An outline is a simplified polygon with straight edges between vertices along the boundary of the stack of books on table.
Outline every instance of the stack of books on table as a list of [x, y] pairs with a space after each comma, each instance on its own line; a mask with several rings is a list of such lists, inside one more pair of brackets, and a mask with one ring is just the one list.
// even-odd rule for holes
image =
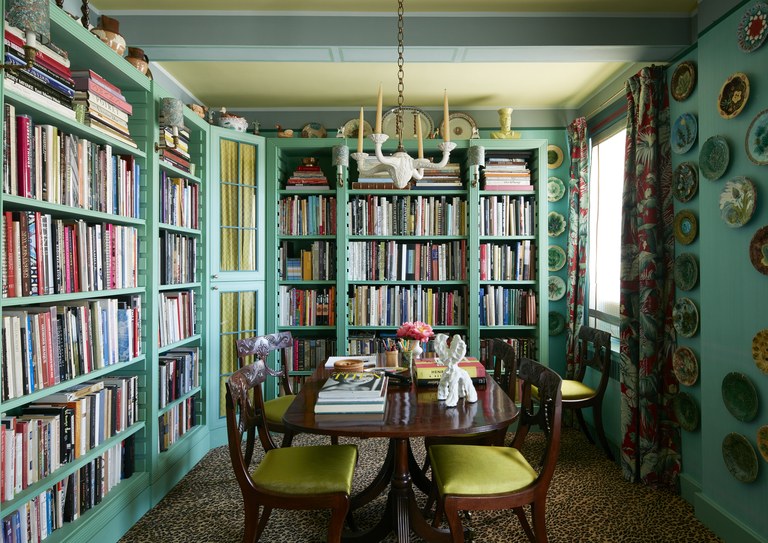
[[286, 180], [286, 189], [291, 190], [327, 190], [330, 188], [326, 177], [321, 168], [314, 159], [304, 159], [303, 164], [297, 167], [291, 176]]
[[414, 185], [414, 189], [441, 190], [462, 189], [460, 174], [460, 165], [457, 163], [448, 163], [443, 169], [429, 168], [424, 168], [422, 179], [416, 181]]
[[[15, 71], [5, 70], [3, 73], [5, 81], [5, 88], [10, 89], [26, 99], [44, 106], [67, 118], [75, 119], [72, 100], [75, 94], [75, 87], [67, 53], [51, 43], [49, 44], [39, 44], [34, 66], [29, 69]], [[9, 64], [25, 65], [24, 55], [25, 35], [20, 29], [6, 25], [4, 30], [5, 62]]]
[[173, 130], [170, 126], [160, 125], [160, 140], [165, 143], [165, 147], [161, 151], [161, 160], [187, 173], [191, 173], [189, 147], [190, 132], [185, 128], [178, 129], [177, 143], [174, 145]]
[[84, 124], [102, 132], [131, 146], [137, 147], [130, 135], [128, 125], [129, 118], [132, 113], [132, 106], [126, 99], [119, 88], [91, 70], [74, 70], [72, 74], [75, 84], [74, 103], [83, 105], [85, 109]]
[[[447, 367], [433, 358], [416, 359], [415, 366], [415, 378], [417, 386], [438, 386], [441, 378]], [[485, 385], [487, 382], [487, 373], [486, 369], [478, 359], [473, 357], [466, 357], [459, 362], [459, 367], [467, 371], [474, 385]]]
[[495, 155], [487, 156], [485, 166], [483, 170], [482, 178], [484, 183], [483, 190], [511, 191], [527, 191], [535, 189], [531, 182], [531, 176], [526, 157], [509, 154], [510, 155]]
[[385, 411], [388, 383], [388, 377], [382, 373], [367, 371], [333, 371], [319, 391], [314, 410], [316, 418], [324, 418], [358, 420], [382, 420]]

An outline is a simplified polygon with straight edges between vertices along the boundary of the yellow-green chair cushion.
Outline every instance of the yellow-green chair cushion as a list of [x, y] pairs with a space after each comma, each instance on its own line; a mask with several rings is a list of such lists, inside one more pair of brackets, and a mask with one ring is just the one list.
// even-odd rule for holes
[[285, 395], [265, 402], [264, 406], [266, 418], [269, 424], [282, 424], [283, 416], [286, 411], [296, 397], [295, 395]]
[[[563, 380], [561, 390], [563, 401], [572, 400], [577, 400], [589, 398], [596, 394], [595, 390], [581, 382], [574, 380]], [[537, 387], [532, 386], [532, 395], [535, 399], [539, 399]]]
[[483, 495], [516, 491], [534, 482], [537, 477], [537, 473], [517, 449], [506, 447], [459, 445], [435, 445], [430, 447], [429, 452], [434, 478], [440, 494]]
[[305, 495], [338, 492], [350, 493], [353, 475], [357, 459], [357, 446], [348, 444], [342, 445], [314, 446], [281, 448], [268, 451], [263, 459], [251, 474], [254, 484], [262, 489], [285, 494]]

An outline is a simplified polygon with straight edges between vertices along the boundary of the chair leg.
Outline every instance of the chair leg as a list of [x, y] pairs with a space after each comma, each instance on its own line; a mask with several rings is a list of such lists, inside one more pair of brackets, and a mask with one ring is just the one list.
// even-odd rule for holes
[[535, 536], [526, 516], [525, 511], [523, 507], [514, 507], [514, 512], [518, 519], [524, 531], [531, 542], [535, 542]]
[[580, 426], [585, 435], [590, 443], [594, 445], [594, 441], [588, 429], [584, 418], [581, 409], [576, 409], [576, 416], [578, 420]]
[[449, 527], [453, 543], [464, 543], [465, 541], [463, 528], [460, 517], [460, 512], [450, 499], [444, 499], [444, 510]]
[[328, 529], [328, 543], [340, 543], [344, 525], [350, 506], [350, 504], [348, 496], [343, 505], [332, 509], [332, 512], [330, 522]]
[[331, 444], [334, 445], [338, 445], [339, 443], [338, 436], [331, 436]]
[[295, 434], [292, 430], [286, 430], [283, 435], [283, 438], [281, 444], [281, 448], [290, 447], [292, 443], [293, 438]]
[[255, 507], [245, 504], [244, 509], [244, 528], [243, 543], [256, 543], [258, 540], [259, 507], [257, 504]]
[[545, 504], [543, 500], [538, 505], [535, 501], [531, 506], [531, 510], [536, 543], [547, 543], [548, 539], [547, 536], [545, 520]]
[[593, 411], [597, 435], [600, 442], [606, 453], [609, 460], [614, 461], [614, 457], [607, 440], [604, 429], [602, 417], [602, 404], [598, 404], [593, 407]]
[[254, 542], [259, 540], [266, 526], [271, 514], [273, 507], [263, 507], [261, 516], [259, 520], [258, 525], [255, 536]]

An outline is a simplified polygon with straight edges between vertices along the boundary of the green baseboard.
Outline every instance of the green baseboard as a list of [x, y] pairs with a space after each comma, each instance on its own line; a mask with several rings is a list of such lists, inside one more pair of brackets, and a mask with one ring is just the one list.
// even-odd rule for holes
[[695, 495], [694, 503], [695, 515], [699, 520], [727, 543], [768, 543], [768, 537], [758, 534], [733, 517], [731, 514], [723, 510], [720, 505], [712, 501], [706, 496], [700, 492]]

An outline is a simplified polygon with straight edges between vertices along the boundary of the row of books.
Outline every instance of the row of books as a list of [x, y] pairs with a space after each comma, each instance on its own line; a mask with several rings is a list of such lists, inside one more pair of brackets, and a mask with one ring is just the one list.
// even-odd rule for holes
[[40, 492], [2, 519], [3, 542], [36, 542], [44, 540], [67, 523], [72, 522], [100, 503], [121, 480], [129, 478], [133, 474], [135, 467], [134, 453], [135, 449], [133, 434], [125, 440], [108, 449], [66, 477]]
[[84, 110], [84, 123], [89, 126], [132, 147], [137, 147], [131, 136], [128, 123], [133, 111], [131, 105], [122, 93], [121, 89], [90, 69], [72, 73], [75, 83], [74, 104], [82, 106]]
[[163, 408], [171, 402], [181, 397], [200, 385], [200, 357], [199, 348], [195, 347], [179, 348], [164, 353], [158, 357], [159, 385], [159, 407]]
[[192, 237], [167, 231], [160, 231], [160, 281], [162, 285], [192, 283], [197, 281], [197, 239]]
[[397, 326], [406, 321], [422, 321], [431, 325], [464, 326], [467, 322], [467, 304], [466, 287], [449, 289], [426, 287], [419, 285], [390, 285], [386, 286], [358, 285], [351, 289], [348, 304], [350, 326]]
[[393, 241], [365, 241], [348, 243], [348, 278], [353, 281], [366, 280], [377, 280], [460, 281], [466, 280], [467, 274], [466, 239], [442, 243], [404, 243]]
[[336, 235], [336, 196], [313, 195], [297, 196], [280, 198], [278, 212], [279, 235]]
[[[295, 244], [282, 241], [279, 250], [280, 278], [287, 280], [334, 280], [336, 276], [336, 243], [331, 241], [313, 241], [308, 249], [298, 249]], [[298, 256], [294, 256], [298, 250]]]
[[307, 370], [312, 370], [321, 366], [329, 356], [336, 352], [336, 340], [331, 338], [306, 338], [294, 337], [292, 344], [282, 350], [282, 356], [286, 357], [289, 367], [296, 371]]
[[480, 220], [480, 235], [499, 236], [535, 236], [535, 214], [536, 204], [533, 197], [529, 196], [495, 195], [481, 197], [479, 214]]
[[27, 405], [18, 415], [4, 416], [0, 420], [0, 436], [3, 445], [1, 462], [2, 472], [0, 476], [3, 501], [8, 501], [28, 487], [56, 472], [59, 468], [78, 459], [113, 436], [117, 435], [138, 420], [138, 378], [134, 376], [119, 376], [87, 382], [53, 394]]
[[346, 416], [350, 416], [351, 420], [374, 419], [383, 418], [386, 406], [386, 402], [389, 379], [386, 375], [378, 372], [370, 371], [366, 372], [332, 372], [319, 390], [315, 404], [314, 411], [316, 419], [329, 418], [337, 419]]
[[4, 124], [5, 134], [3, 150], [3, 191], [9, 194], [96, 211], [131, 217], [139, 217], [139, 198], [140, 168], [132, 156], [114, 154], [111, 145], [92, 142], [76, 135], [67, 133], [50, 124], [35, 124], [29, 115], [17, 114], [14, 104], [6, 103], [4, 107]]
[[177, 136], [174, 141], [173, 130], [170, 126], [160, 125], [160, 139], [164, 146], [160, 153], [161, 160], [185, 172], [190, 173], [192, 169], [191, 162], [191, 157], [189, 151], [190, 132], [184, 127], [177, 129]]
[[486, 285], [480, 289], [479, 303], [480, 307], [480, 326], [536, 325], [537, 321], [538, 310], [537, 299], [537, 293], [531, 289], [511, 289], [500, 286]]
[[196, 318], [197, 312], [194, 290], [175, 292], [161, 292], [159, 298], [159, 346], [163, 347], [192, 336], [196, 334]]
[[164, 172], [160, 172], [160, 223], [194, 229], [199, 229], [199, 185], [184, 178], [174, 177]]
[[495, 153], [493, 154], [487, 154], [485, 164], [481, 171], [481, 178], [484, 190], [533, 190], [533, 186], [531, 183], [531, 173], [528, 166], [528, 157], [513, 153]]
[[335, 287], [312, 289], [301, 289], [283, 285], [279, 287], [279, 296], [278, 300], [279, 310], [279, 325], [284, 326], [334, 326], [336, 322], [336, 313], [335, 309], [336, 299], [336, 291]]
[[109, 224], [89, 224], [81, 220], [74, 221], [53, 219], [51, 215], [33, 211], [7, 211], [2, 214], [2, 225], [5, 243], [2, 254], [3, 297], [35, 296], [136, 287], [138, 283], [138, 230], [134, 227]]
[[121, 362], [126, 362], [140, 355], [140, 342], [141, 312], [140, 299], [135, 296], [128, 300], [109, 298], [75, 302], [68, 305], [20, 307], [4, 310], [2, 317], [2, 396], [4, 401], [47, 388], [81, 375]]
[[162, 414], [158, 419], [158, 437], [159, 435], [158, 447], [160, 452], [166, 451], [174, 444], [185, 434], [196, 425], [195, 413], [196, 409], [196, 397], [192, 396], [178, 403]]
[[325, 190], [329, 189], [328, 181], [320, 166], [316, 164], [316, 161], [311, 159], [305, 159], [304, 163], [296, 168], [286, 181], [286, 189], [291, 190]]
[[347, 212], [349, 219], [347, 233], [351, 235], [396, 235], [419, 236], [448, 235], [463, 236], [467, 234], [467, 207], [466, 200], [458, 196], [448, 197], [397, 195], [390, 196], [368, 195], [368, 196], [353, 196], [347, 204]]
[[535, 279], [535, 271], [536, 255], [535, 244], [530, 239], [506, 244], [480, 243], [480, 260], [479, 264], [480, 280], [507, 281], [523, 281]]

